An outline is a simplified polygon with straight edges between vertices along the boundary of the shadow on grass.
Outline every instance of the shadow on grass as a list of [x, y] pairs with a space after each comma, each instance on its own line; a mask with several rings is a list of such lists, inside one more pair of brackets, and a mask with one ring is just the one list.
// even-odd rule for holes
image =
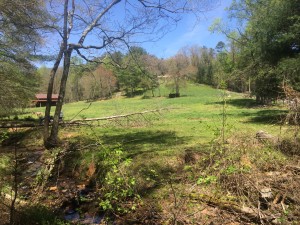
[[[286, 116], [287, 112], [288, 111], [280, 110], [262, 110], [252, 114], [249, 113], [248, 117], [249, 116], [254, 116], [248, 120], [248, 123], [268, 124], [282, 124]], [[243, 113], [243, 115], [247, 114], [248, 113]]]
[[102, 139], [105, 143], [109, 144], [114, 143], [119, 143], [127, 145], [133, 143], [135, 144], [144, 143], [165, 144], [167, 144], [165, 143], [172, 144], [174, 142], [178, 142], [178, 140], [182, 140], [183, 139], [179, 139], [173, 131], [141, 131], [139, 132], [127, 133], [115, 135], [106, 135], [102, 136]]
[[[170, 150], [170, 147], [175, 146], [179, 146], [189, 141], [189, 137], [178, 137], [174, 131], [150, 131], [130, 132], [123, 131], [125, 132], [120, 134], [108, 133], [100, 137], [101, 146], [102, 144], [105, 148], [112, 149], [121, 148], [125, 154], [127, 158], [133, 158], [140, 155], [145, 154], [151, 154], [155, 156], [157, 153]], [[77, 152], [74, 150], [85, 149], [89, 149], [89, 152], [98, 151], [99, 147], [97, 137], [87, 135], [87, 136], [76, 137], [76, 140], [69, 139], [71, 152]], [[75, 161], [79, 161], [81, 156], [77, 153]], [[85, 146], [89, 146], [88, 148]]]
[[[228, 99], [230, 100], [226, 101], [226, 104], [241, 108], [251, 108], [258, 107], [261, 105], [259, 104], [253, 99]], [[223, 105], [223, 101], [217, 101], [219, 102], [207, 103], [210, 104], [218, 104]]]
[[126, 133], [114, 135], [105, 135], [101, 137], [102, 143], [109, 146], [116, 145], [120, 144], [127, 152], [129, 157], [133, 157], [142, 153], [147, 152], [164, 151], [163, 145], [169, 147], [171, 146], [183, 144], [187, 141], [187, 137], [178, 137], [175, 132], [171, 131], [139, 131], [141, 132]]
[[12, 146], [17, 144], [23, 140], [31, 134], [31, 133], [35, 131], [33, 129], [29, 129], [27, 130], [15, 131], [8, 133], [6, 139], [5, 137], [1, 144], [1, 142], [0, 141], [0, 145], [5, 146]]
[[[107, 133], [100, 137], [100, 141], [106, 148], [111, 149], [120, 148], [120, 146], [126, 155], [126, 158], [132, 158], [146, 153], [155, 154], [160, 152], [167, 151], [173, 146], [179, 146], [184, 144], [189, 141], [189, 137], [178, 137], [175, 131], [150, 131], [128, 132], [124, 131], [124, 133], [120, 133], [116, 134], [112, 133]], [[99, 140], [95, 137], [87, 135], [89, 136], [81, 136], [80, 138], [76, 137], [76, 140], [68, 140], [71, 142], [75, 142], [70, 146], [74, 146], [74, 149], [87, 148], [84, 146], [90, 146], [90, 153], [94, 147], [96, 151], [98, 151], [99, 145], [96, 144]]]
[[[231, 99], [227, 101], [227, 104], [229, 104], [236, 107], [245, 108], [250, 108], [260, 106], [254, 99]], [[222, 105], [222, 102], [221, 103]]]
[[[253, 99], [231, 99], [226, 102], [226, 104], [234, 106], [240, 108], [254, 108], [258, 109], [259, 111], [254, 112], [250, 111], [247, 111], [239, 113], [239, 116], [244, 117], [250, 117], [247, 123], [269, 124], [282, 124], [287, 114], [287, 110], [271, 109], [264, 108]], [[208, 104], [218, 104], [222, 105], [224, 103], [221, 101], [217, 102], [211, 103]], [[227, 115], [231, 115], [228, 111]]]
[[[135, 177], [140, 181], [138, 187], [136, 187], [139, 194], [144, 196], [152, 193], [164, 184], [173, 174], [177, 174], [177, 165], [172, 164], [174, 159], [172, 155], [174, 153], [169, 154], [170, 149], [179, 146], [179, 147], [188, 141], [188, 137], [178, 137], [174, 131], [141, 131], [127, 132], [124, 129], [123, 133], [108, 133], [102, 136], [100, 142], [109, 149], [119, 148], [119, 145], [125, 154], [123, 159], [132, 158], [133, 162], [129, 169], [128, 173]], [[81, 137], [81, 144], [88, 145], [96, 141], [92, 139], [92, 136]], [[95, 156], [99, 151], [99, 147], [95, 146], [95, 151], [89, 148], [89, 153], [95, 152]], [[81, 158], [88, 156], [79, 154], [75, 156], [77, 161]], [[74, 148], [78, 148], [78, 140], [74, 144]], [[87, 166], [89, 163], [87, 157], [84, 161]], [[97, 162], [97, 165], [101, 167], [101, 162]], [[174, 164], [180, 163], [175, 160]], [[97, 172], [99, 169], [103, 170], [103, 168], [98, 168]], [[100, 174], [104, 174], [102, 170]], [[73, 159], [67, 159], [71, 161]]]

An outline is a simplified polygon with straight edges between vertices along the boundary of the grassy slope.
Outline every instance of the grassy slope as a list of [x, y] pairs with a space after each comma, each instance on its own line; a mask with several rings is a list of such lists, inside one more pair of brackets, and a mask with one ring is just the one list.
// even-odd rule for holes
[[[76, 128], [63, 128], [60, 134], [63, 139], [79, 144], [86, 149], [98, 140], [104, 146], [112, 149], [120, 144], [127, 157], [132, 158], [133, 163], [130, 167], [130, 173], [137, 177], [140, 184], [139, 188], [145, 199], [150, 199], [146, 196], [153, 196], [162, 207], [171, 204], [163, 202], [170, 200], [170, 192], [168, 184], [168, 178], [182, 176], [188, 177], [187, 183], [195, 184], [204, 168], [196, 166], [193, 173], [180, 169], [186, 149], [200, 152], [209, 149], [211, 141], [216, 137], [215, 132], [222, 127], [222, 91], [203, 85], [195, 85], [189, 84], [181, 93], [182, 97], [173, 99], [163, 97], [145, 98], [139, 96], [132, 98], [119, 97], [109, 100], [93, 102], [89, 107], [89, 103], [81, 102], [66, 104], [63, 108], [65, 120], [85, 118], [92, 118], [123, 114], [163, 108], [171, 108], [171, 111], [164, 111], [159, 119], [155, 115], [150, 124], [145, 123], [141, 126], [126, 127], [113, 125], [113, 123], [107, 123], [105, 127], [95, 127], [91, 129], [86, 127]], [[254, 140], [257, 130], [264, 130], [273, 134], [279, 134], [280, 126], [275, 124], [284, 111], [277, 107], [256, 107], [253, 99], [244, 99], [241, 94], [227, 92], [226, 107], [227, 124], [226, 129], [228, 130], [227, 137], [236, 137], [245, 135]], [[89, 159], [93, 159], [97, 152], [91, 151], [85, 151], [78, 159], [82, 169]], [[266, 149], [267, 162], [270, 157], [280, 161], [283, 156], [278, 153], [271, 153]], [[241, 155], [226, 155], [233, 165], [240, 161]], [[265, 151], [261, 153], [254, 153], [246, 156], [246, 161], [248, 156], [253, 162], [257, 160], [255, 156], [261, 158]], [[165, 96], [169, 93], [167, 89], [161, 89], [161, 95]], [[247, 149], [247, 143], [239, 143], [243, 148]], [[41, 111], [40, 107], [32, 110]], [[150, 176], [150, 180], [144, 181]], [[178, 182], [177, 187], [182, 185]], [[224, 163], [221, 157], [220, 162]], [[191, 207], [196, 207], [193, 203]], [[236, 157], [237, 161], [232, 160]]]
[[[66, 104], [63, 109], [66, 120], [72, 119], [91, 118], [131, 113], [163, 108], [171, 108], [171, 111], [164, 111], [160, 120], [152, 121], [153, 124], [149, 126], [136, 128], [121, 127], [115, 128], [99, 128], [99, 134], [113, 135], [117, 132], [122, 133], [161, 132], [172, 132], [179, 138], [185, 138], [188, 145], [195, 145], [199, 143], [208, 143], [214, 136], [214, 131], [222, 126], [222, 91], [218, 90], [202, 85], [197, 86], [193, 85], [188, 85], [181, 93], [183, 97], [179, 98], [171, 99], [164, 97], [158, 97], [146, 99], [139, 96], [134, 98], [124, 98], [122, 97], [109, 100], [94, 102], [89, 106], [89, 103], [81, 102]], [[242, 95], [235, 93], [228, 93], [226, 111], [228, 128], [232, 132], [243, 132], [255, 135], [255, 132], [259, 130], [267, 130], [272, 133], [279, 130], [277, 126], [272, 126], [276, 121], [276, 116], [283, 112], [279, 109], [275, 108], [268, 108], [250, 107], [255, 104], [253, 99], [243, 99]], [[162, 95], [166, 94], [168, 90], [161, 90]], [[79, 114], [82, 109], [86, 109]]]
[[[62, 136], [70, 137], [65, 133], [73, 133], [77, 139], [99, 139], [104, 145], [109, 147], [121, 144], [123, 149], [131, 156], [139, 157], [143, 163], [146, 153], [157, 159], [164, 159], [156, 156], [164, 154], [175, 156], [182, 153], [186, 148], [199, 148], [200, 145], [206, 145], [215, 138], [217, 130], [222, 128], [222, 91], [203, 85], [199, 85], [189, 84], [187, 87], [181, 90], [182, 97], [171, 99], [164, 97], [144, 98], [140, 96], [129, 98], [121, 97], [89, 103], [85, 102], [78, 102], [63, 105], [63, 109], [65, 120], [76, 119], [101, 117], [131, 113], [164, 108], [171, 108], [170, 111], [163, 111], [160, 118], [154, 116], [154, 120], [151, 121], [151, 125], [144, 123], [144, 126], [129, 127], [109, 126], [114, 124], [109, 122], [104, 126], [91, 129], [87, 128], [65, 128], [62, 131]], [[243, 133], [255, 138], [255, 133], [259, 130], [264, 130], [274, 134], [280, 131], [279, 126], [275, 125], [279, 115], [284, 112], [276, 107], [270, 108], [254, 107], [256, 102], [252, 99], [244, 99], [242, 95], [236, 93], [226, 92], [226, 113], [227, 119], [226, 123], [227, 137]], [[160, 91], [162, 96], [167, 96], [168, 90], [162, 87]], [[43, 111], [45, 108], [32, 108], [31, 111]]]
[[[107, 147], [111, 148], [120, 144], [129, 157], [133, 158], [135, 165], [155, 164], [168, 160], [168, 158], [173, 159], [183, 154], [186, 149], [194, 149], [199, 150], [210, 143], [216, 137], [216, 133], [222, 126], [222, 91], [203, 85], [196, 85], [190, 84], [180, 92], [183, 97], [171, 99], [164, 97], [144, 98], [140, 96], [132, 98], [120, 97], [108, 100], [104, 100], [91, 103], [84, 102], [80, 102], [65, 104], [63, 108], [65, 120], [86, 118], [90, 118], [110, 116], [163, 108], [170, 108], [170, 111], [163, 111], [161, 117], [154, 116], [150, 124], [144, 123], [144, 126], [133, 126], [135, 127], [117, 126], [111, 122], [106, 123], [104, 127], [96, 127], [92, 129], [84, 127], [80, 128], [66, 128], [62, 129], [61, 135], [69, 140], [71, 136], [73, 141], [84, 140], [85, 143], [99, 141]], [[243, 134], [255, 138], [255, 133], [259, 130], [264, 130], [274, 134], [278, 133], [280, 129], [275, 123], [282, 110], [274, 107], [270, 108], [253, 107], [256, 102], [252, 99], [243, 99], [243, 95], [236, 93], [226, 92], [226, 113], [227, 119], [226, 123], [227, 137]], [[162, 88], [160, 92], [162, 96], [167, 96], [169, 90]], [[45, 108], [33, 108], [32, 111], [41, 111]]]
[[[153, 126], [147, 127], [146, 130], [160, 130], [176, 132], [179, 137], [190, 137], [194, 140], [191, 142], [206, 142], [213, 138], [213, 130], [221, 126], [222, 112], [222, 91], [214, 89], [210, 87], [202, 85], [194, 85], [190, 84], [180, 92], [184, 96], [180, 98], [170, 99], [165, 97], [145, 98], [139, 96], [132, 98], [119, 97], [110, 100], [106, 100], [89, 103], [85, 102], [80, 102], [65, 104], [63, 109], [65, 120], [76, 119], [101, 117], [131, 113], [163, 108], [171, 108], [170, 112], [164, 112], [161, 120], [154, 122]], [[226, 111], [229, 127], [236, 131], [242, 131], [254, 133], [258, 130], [274, 130], [275, 133], [277, 128], [273, 129], [269, 126], [277, 120], [276, 116], [283, 112], [279, 109], [275, 108], [264, 108], [250, 107], [254, 105], [254, 100], [250, 99], [243, 99], [242, 94], [227, 92], [227, 104]], [[33, 108], [29, 111], [38, 111], [43, 112], [45, 108]], [[162, 88], [161, 95], [166, 97], [168, 90]], [[140, 129], [132, 129], [132, 131], [145, 130], [144, 127]], [[128, 131], [128, 128], [123, 129]]]

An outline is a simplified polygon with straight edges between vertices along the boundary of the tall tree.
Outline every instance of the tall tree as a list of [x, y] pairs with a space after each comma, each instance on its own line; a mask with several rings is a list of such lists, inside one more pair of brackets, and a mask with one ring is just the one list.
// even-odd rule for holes
[[169, 85], [171, 88], [172, 92], [175, 92], [175, 97], [179, 97], [180, 95], [180, 88], [185, 85], [185, 81], [189, 72], [188, 68], [189, 66], [189, 60], [187, 56], [180, 52], [173, 57], [172, 57], [166, 61], [168, 70], [168, 76], [170, 77], [170, 81]]
[[148, 54], [145, 49], [141, 48], [142, 47], [132, 46], [134, 47], [130, 47], [128, 53], [123, 57], [122, 62], [121, 64], [117, 66], [114, 70], [116, 73], [120, 87], [121, 89], [125, 91], [127, 95], [132, 97], [133, 96], [135, 91], [139, 88], [141, 88], [141, 84], [144, 76], [146, 76], [147, 71], [145, 70], [145, 66], [143, 58]]
[[153, 90], [158, 85], [157, 78], [157, 74], [155, 74], [155, 70], [157, 63], [156, 58], [148, 54], [146, 50], [140, 47], [134, 46], [130, 47], [128, 52], [122, 59], [119, 65], [114, 67], [114, 70], [118, 79], [119, 87], [125, 91], [127, 95], [132, 97], [135, 91], [139, 90], [139, 92], [143, 91], [144, 92], [148, 90]]
[[84, 88], [85, 99], [90, 100], [95, 100], [101, 98], [107, 98], [112, 97], [112, 93], [116, 90], [116, 78], [112, 71], [106, 68], [102, 65], [100, 65], [93, 71], [91, 71], [87, 72], [81, 80], [86, 84]]
[[211, 85], [213, 84], [213, 68], [214, 54], [213, 49], [209, 49], [204, 46], [205, 47], [203, 47], [199, 49], [200, 55], [199, 61], [197, 67], [198, 71], [197, 72], [197, 81], [200, 83]]
[[[234, 79], [240, 81], [245, 84], [254, 84], [253, 89], [258, 101], [263, 103], [267, 103], [276, 98], [281, 96], [284, 91], [280, 88], [282, 80], [292, 80], [296, 81], [295, 77], [295, 73], [283, 74], [279, 67], [291, 66], [296, 69], [298, 60], [293, 60], [299, 58], [300, 48], [300, 35], [299, 31], [300, 23], [300, 2], [297, 0], [288, 0], [284, 1], [272, 0], [234, 0], [229, 10], [231, 16], [240, 26], [233, 32], [225, 26], [220, 26], [221, 23], [215, 23], [214, 28], [224, 34], [230, 39], [232, 44], [230, 52], [233, 58], [233, 71]], [[292, 86], [298, 82], [291, 83]]]
[[33, 97], [36, 78], [35, 73], [35, 69], [31, 62], [32, 58], [36, 53], [37, 49], [42, 43], [42, 33], [48, 26], [51, 20], [46, 11], [45, 4], [39, 0], [20, 0], [16, 1], [0, 0], [0, 80], [1, 84], [0, 93], [0, 113], [6, 113], [15, 108], [19, 108], [28, 104], [29, 100]]
[[[245, 49], [241, 52], [249, 52], [251, 57], [255, 63], [252, 68], [257, 71], [255, 78], [256, 81], [255, 92], [258, 101], [266, 103], [282, 95], [283, 91], [280, 88], [282, 80], [288, 78], [283, 76], [276, 69], [281, 61], [288, 58], [299, 58], [300, 32], [296, 27], [300, 27], [300, 2], [296, 0], [276, 1], [278, 0], [268, 0], [266, 1], [252, 1], [252, 4], [245, 4], [249, 9], [251, 15], [247, 24], [245, 32], [245, 37], [251, 41], [246, 42]], [[295, 64], [294, 67], [298, 67]], [[270, 91], [271, 88], [274, 91]]]

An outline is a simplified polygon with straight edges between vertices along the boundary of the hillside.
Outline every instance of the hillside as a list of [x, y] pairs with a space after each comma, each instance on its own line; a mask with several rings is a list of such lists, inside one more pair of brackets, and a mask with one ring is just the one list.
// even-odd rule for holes
[[[165, 97], [169, 91], [163, 88], [159, 91], [162, 97], [137, 96], [130, 99], [120, 95], [111, 99], [92, 102], [80, 102], [65, 104], [63, 108], [65, 122], [72, 120], [81, 120], [84, 124], [73, 126], [67, 124], [60, 129], [61, 147], [50, 151], [43, 148], [42, 141], [42, 126], [30, 129], [20, 128], [0, 131], [8, 135], [3, 139], [1, 150], [1, 165], [7, 165], [10, 157], [16, 157], [22, 172], [18, 173], [18, 198], [23, 201], [18, 207], [22, 224], [32, 224], [34, 220], [38, 225], [43, 220], [51, 224], [62, 224], [63, 219], [80, 223], [125, 224], [290, 224], [297, 224], [299, 220], [299, 177], [300, 168], [299, 149], [289, 137], [292, 133], [293, 126], [282, 126], [287, 111], [282, 105], [268, 106], [258, 106], [253, 99], [245, 98], [241, 94], [214, 89], [207, 86], [189, 84], [181, 93], [182, 97], [170, 99]], [[98, 118], [134, 114], [135, 115], [91, 122], [83, 122], [87, 118]], [[9, 184], [14, 182], [8, 178], [1, 181], [2, 192], [9, 194]], [[35, 112], [42, 112], [45, 108], [31, 108], [25, 117]], [[9, 174], [2, 166], [0, 172], [4, 176]], [[144, 114], [135, 114], [139, 112], [147, 112]]]

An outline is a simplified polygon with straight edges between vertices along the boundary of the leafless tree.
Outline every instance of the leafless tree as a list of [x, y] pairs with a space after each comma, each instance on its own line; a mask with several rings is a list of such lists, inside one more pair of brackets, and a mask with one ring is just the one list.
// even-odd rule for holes
[[180, 96], [180, 89], [184, 84], [186, 79], [189, 72], [189, 67], [190, 63], [189, 62], [189, 58], [184, 54], [180, 52], [173, 57], [167, 60], [168, 75], [169, 77], [169, 85], [175, 93], [175, 96], [178, 97]]
[[[88, 61], [94, 61], [94, 57], [105, 52], [111, 52], [122, 49], [127, 48], [132, 44], [137, 44], [137, 40], [148, 41], [155, 41], [160, 38], [176, 25], [183, 15], [187, 13], [194, 14], [196, 17], [211, 7], [217, 1], [201, 0], [111, 0], [78, 0], [49, 0], [49, 9], [52, 9], [52, 15], [57, 19], [55, 29], [58, 33], [61, 40], [60, 47], [54, 64], [50, 74], [50, 79], [48, 87], [47, 100], [48, 101], [45, 112], [44, 141], [46, 147], [52, 147], [58, 145], [59, 114], [62, 108], [70, 66], [70, 60], [73, 53]], [[53, 89], [54, 76], [62, 60], [63, 66], [63, 73], [60, 82], [59, 98], [57, 104], [52, 125], [51, 132], [49, 132], [49, 120], [51, 104], [51, 96]], [[63, 1], [63, 10], [61, 6]]]
[[114, 90], [116, 90], [117, 84], [117, 80], [112, 71], [106, 69], [103, 65], [99, 65], [94, 71], [89, 71], [80, 79], [80, 83], [82, 84], [84, 90], [83, 91], [83, 98], [86, 100], [92, 100], [111, 97]]

